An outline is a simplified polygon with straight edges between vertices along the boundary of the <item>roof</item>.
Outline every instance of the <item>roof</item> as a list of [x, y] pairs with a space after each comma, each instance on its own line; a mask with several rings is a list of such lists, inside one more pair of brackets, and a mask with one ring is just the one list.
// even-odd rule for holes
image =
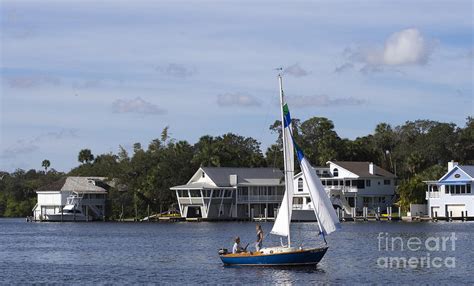
[[369, 173], [369, 168], [370, 162], [362, 162], [342, 161], [330, 161], [333, 163], [359, 176], [360, 177], [386, 177], [395, 178], [396, 176], [392, 173], [374, 164], [374, 174]]
[[474, 178], [474, 165], [458, 165], [458, 168], [462, 169], [462, 170], [472, 178]]
[[66, 177], [52, 183], [39, 188], [35, 192], [58, 191], [72, 191], [80, 193], [106, 193], [107, 191], [106, 189], [96, 184], [96, 181], [102, 182], [107, 178], [103, 177]]
[[220, 167], [202, 167], [203, 170], [208, 176], [217, 186], [224, 187], [231, 187], [230, 182], [229, 175], [237, 175], [238, 185], [282, 185], [283, 172], [281, 170], [274, 168], [242, 168]]
[[184, 185], [175, 186], [170, 188], [171, 190], [182, 189], [216, 189], [220, 188], [207, 183], [199, 182], [194, 182], [192, 183], [191, 183]]

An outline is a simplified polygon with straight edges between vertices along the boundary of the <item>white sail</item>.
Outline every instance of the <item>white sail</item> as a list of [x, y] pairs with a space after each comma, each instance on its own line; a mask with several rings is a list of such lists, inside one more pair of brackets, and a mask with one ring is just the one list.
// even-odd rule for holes
[[292, 210], [292, 206], [294, 190], [293, 180], [294, 176], [294, 151], [292, 138], [290, 133], [288, 132], [291, 127], [291, 123], [288, 127], [284, 128], [283, 136], [287, 137], [286, 138], [286, 146], [284, 150], [287, 159], [285, 171], [285, 193], [274, 224], [271, 233], [277, 235], [284, 236], [288, 236], [290, 231], [289, 227], [291, 220]]
[[303, 178], [306, 183], [309, 190], [310, 195], [317, 221], [321, 231], [326, 234], [334, 232], [337, 228], [339, 221], [331, 202], [320, 180], [317, 176], [310, 164], [301, 151], [302, 150], [297, 149], [298, 160], [299, 160], [303, 175]]
[[284, 169], [285, 191], [281, 206], [280, 206], [277, 217], [273, 226], [271, 233], [274, 234], [288, 237], [288, 245], [290, 245], [290, 226], [292, 211], [292, 206], [294, 190], [293, 179], [294, 181], [294, 149], [292, 135], [292, 130], [291, 117], [287, 106], [284, 99], [281, 77], [279, 77], [280, 83], [280, 94], [282, 121], [282, 126], [283, 128], [282, 133], [284, 161]]

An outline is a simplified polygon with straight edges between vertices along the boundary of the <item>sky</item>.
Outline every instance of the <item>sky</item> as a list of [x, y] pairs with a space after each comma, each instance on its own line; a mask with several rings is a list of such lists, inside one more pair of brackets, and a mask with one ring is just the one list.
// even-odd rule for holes
[[80, 149], [89, 148], [95, 154], [117, 152], [120, 145], [130, 150], [135, 141], [146, 147], [167, 126], [172, 137], [194, 143], [205, 134], [216, 136], [231, 132], [260, 140], [263, 152], [277, 138], [267, 128], [280, 117], [277, 72], [275, 68], [282, 67], [284, 88], [293, 118], [305, 120], [315, 116], [331, 118], [340, 137], [353, 139], [372, 133], [377, 123], [384, 122], [397, 126], [408, 120], [427, 119], [464, 125], [468, 116], [473, 116], [474, 10], [473, 1], [175, 1], [25, 1], [0, 0], [0, 170], [41, 169], [41, 160], [50, 159], [52, 168], [66, 172], [78, 165], [77, 156]]

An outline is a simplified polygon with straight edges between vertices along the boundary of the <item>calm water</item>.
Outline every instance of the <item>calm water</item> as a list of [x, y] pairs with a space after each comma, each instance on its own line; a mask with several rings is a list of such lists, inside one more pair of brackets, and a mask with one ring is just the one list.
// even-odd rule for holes
[[[329, 236], [328, 241], [330, 248], [320, 264], [316, 267], [293, 268], [243, 267], [224, 267], [216, 253], [220, 246], [231, 248], [231, 238], [238, 233], [244, 243], [255, 240], [255, 224], [249, 223], [27, 223], [19, 219], [0, 219], [0, 283], [41, 283], [106, 284], [155, 283], [186, 284], [209, 283], [215, 284], [284, 283], [304, 284], [313, 283], [330, 283], [349, 284], [374, 282], [445, 284], [474, 283], [474, 276], [472, 267], [474, 260], [474, 223], [413, 223], [391, 222], [344, 223], [340, 231]], [[380, 257], [423, 257], [429, 252], [424, 248], [416, 252], [398, 248], [393, 251], [383, 248], [383, 235], [391, 237], [399, 236], [404, 242], [411, 237], [417, 237], [424, 242], [431, 237], [439, 239], [443, 236], [449, 236], [453, 231], [457, 239], [454, 252], [448, 242], [446, 251], [430, 251], [430, 258], [437, 257], [445, 261], [446, 257], [455, 257], [455, 268], [444, 266], [440, 268], [430, 267], [381, 267]], [[294, 224], [293, 241], [302, 241], [304, 246], [317, 245], [320, 241], [312, 235], [317, 226], [312, 223]], [[266, 223], [262, 226], [267, 233], [272, 224]], [[378, 237], [382, 231], [381, 252]], [[271, 237], [266, 238], [266, 245], [270, 244]]]

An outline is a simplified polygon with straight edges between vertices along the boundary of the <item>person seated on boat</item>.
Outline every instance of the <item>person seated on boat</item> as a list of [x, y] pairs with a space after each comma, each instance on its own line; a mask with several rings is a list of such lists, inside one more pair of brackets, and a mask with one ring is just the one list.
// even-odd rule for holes
[[243, 247], [240, 244], [240, 237], [237, 236], [234, 241], [235, 241], [235, 242], [233, 246], [232, 253], [240, 253], [245, 251]]
[[257, 236], [256, 246], [255, 247], [257, 252], [260, 251], [260, 250], [262, 247], [264, 236], [263, 231], [261, 225], [257, 224], [256, 226]]

